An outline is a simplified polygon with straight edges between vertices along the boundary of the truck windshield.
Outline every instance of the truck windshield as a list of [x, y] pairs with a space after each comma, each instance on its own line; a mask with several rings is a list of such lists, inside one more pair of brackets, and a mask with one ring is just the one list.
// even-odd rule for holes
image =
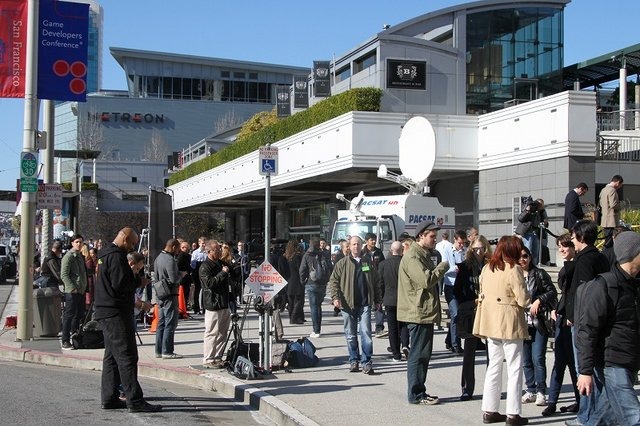
[[344, 239], [348, 236], [359, 236], [364, 240], [365, 235], [368, 233], [373, 233], [377, 235], [381, 235], [382, 240], [391, 239], [391, 233], [388, 221], [382, 220], [379, 222], [375, 220], [367, 220], [365, 221], [352, 221], [336, 222], [335, 225], [332, 237], [332, 245], [337, 244], [339, 240]]

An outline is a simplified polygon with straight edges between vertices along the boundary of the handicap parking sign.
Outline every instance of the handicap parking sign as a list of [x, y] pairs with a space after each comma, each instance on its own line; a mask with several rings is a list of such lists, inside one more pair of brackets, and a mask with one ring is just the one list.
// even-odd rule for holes
[[269, 146], [264, 146], [259, 148], [260, 175], [277, 175], [277, 169], [278, 151], [277, 147]]

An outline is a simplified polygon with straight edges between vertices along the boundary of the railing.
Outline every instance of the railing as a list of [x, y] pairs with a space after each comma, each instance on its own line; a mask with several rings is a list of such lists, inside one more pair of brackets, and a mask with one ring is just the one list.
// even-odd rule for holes
[[640, 109], [629, 109], [624, 111], [598, 112], [597, 115], [597, 120], [598, 130], [603, 131], [634, 130], [640, 130]]
[[628, 161], [640, 161], [640, 137], [608, 137], [598, 136], [598, 140], [596, 158], [603, 160]]

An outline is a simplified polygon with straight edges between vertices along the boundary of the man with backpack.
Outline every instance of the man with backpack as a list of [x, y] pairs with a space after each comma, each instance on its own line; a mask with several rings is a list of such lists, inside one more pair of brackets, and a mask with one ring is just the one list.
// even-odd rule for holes
[[316, 236], [310, 239], [309, 249], [305, 253], [302, 259], [299, 272], [301, 283], [305, 286], [305, 290], [309, 301], [313, 330], [309, 337], [316, 338], [321, 337], [321, 328], [322, 314], [321, 305], [326, 293], [327, 283], [332, 271], [332, 264], [325, 250], [321, 250], [319, 240]]
[[[610, 272], [600, 274], [593, 280], [583, 285], [577, 296], [581, 306], [576, 320], [579, 375], [577, 385], [580, 394], [587, 395], [599, 391], [600, 395], [589, 419], [589, 424], [613, 423], [621, 425], [640, 425], [640, 404], [634, 390], [634, 385], [640, 365], [640, 307], [640, 283], [637, 277], [640, 270], [640, 234], [632, 231], [627, 231], [619, 234], [614, 241], [614, 250], [618, 262]], [[595, 385], [601, 388], [596, 390]]]

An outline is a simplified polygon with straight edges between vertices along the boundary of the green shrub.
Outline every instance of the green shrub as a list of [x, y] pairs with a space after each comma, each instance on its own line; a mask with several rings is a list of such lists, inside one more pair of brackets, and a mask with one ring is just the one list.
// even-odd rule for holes
[[[357, 88], [330, 97], [301, 112], [271, 124], [271, 112], [261, 112], [245, 123], [236, 141], [218, 152], [190, 165], [183, 169], [170, 175], [169, 182], [172, 185], [226, 163], [256, 150], [261, 146], [281, 140], [351, 111], [379, 111], [383, 90], [374, 88]], [[261, 127], [261, 123], [267, 123], [267, 127]]]

